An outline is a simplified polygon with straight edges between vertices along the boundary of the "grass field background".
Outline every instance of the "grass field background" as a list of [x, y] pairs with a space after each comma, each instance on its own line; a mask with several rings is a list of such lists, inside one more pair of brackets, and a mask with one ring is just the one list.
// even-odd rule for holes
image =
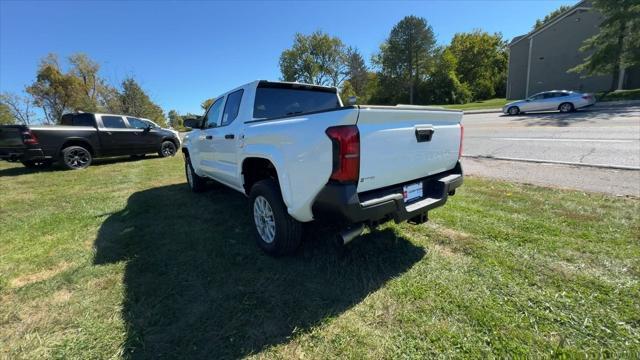
[[275, 259], [263, 254], [253, 242], [247, 201], [242, 195], [218, 186], [203, 194], [191, 194], [185, 185], [181, 158], [132, 161], [107, 160], [81, 171], [33, 171], [2, 162], [0, 171], [0, 358], [156, 358], [160, 357], [257, 358], [392, 358], [520, 356], [583, 355], [632, 358], [640, 353], [640, 201], [471, 178], [445, 206], [430, 213], [431, 222], [420, 226], [388, 224], [355, 240], [342, 253], [327, 244], [331, 234], [313, 226], [307, 227], [303, 246], [294, 257]]

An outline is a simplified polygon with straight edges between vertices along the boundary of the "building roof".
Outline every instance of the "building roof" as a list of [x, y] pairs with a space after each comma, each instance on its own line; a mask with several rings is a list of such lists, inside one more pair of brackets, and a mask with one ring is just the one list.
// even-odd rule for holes
[[533, 30], [526, 34], [514, 37], [508, 45], [510, 47], [514, 45], [524, 39], [529, 39], [538, 34], [544, 31], [556, 23], [570, 15], [579, 10], [591, 9], [592, 7], [589, 0], [582, 0], [577, 3], [572, 7], [563, 13], [557, 16], [550, 21], [543, 25], [539, 28]]

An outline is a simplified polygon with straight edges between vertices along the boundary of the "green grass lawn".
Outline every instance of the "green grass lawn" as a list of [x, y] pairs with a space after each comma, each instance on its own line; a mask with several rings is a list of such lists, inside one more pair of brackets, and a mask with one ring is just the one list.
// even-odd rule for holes
[[242, 195], [218, 186], [203, 194], [192, 194], [185, 186], [181, 158], [102, 162], [83, 171], [30, 171], [8, 163], [0, 164], [0, 358], [202, 358], [352, 358], [509, 357], [636, 357], [640, 350], [640, 200], [469, 178], [447, 205], [430, 213], [431, 221], [421, 226], [388, 224], [355, 240], [342, 253], [327, 244], [331, 234], [316, 226], [307, 227], [304, 244], [295, 257], [275, 259], [263, 254], [252, 242], [248, 204]]
[[606, 93], [602, 92], [596, 94], [596, 99], [601, 102], [611, 101], [632, 100], [640, 100], [640, 89], [633, 89], [629, 90], [622, 90], [611, 92]]
[[437, 106], [441, 106], [449, 109], [466, 110], [498, 109], [505, 105], [505, 104], [511, 101], [504, 98], [493, 98], [495, 99], [490, 99], [482, 101], [475, 102], [463, 104], [458, 104], [436, 105]]

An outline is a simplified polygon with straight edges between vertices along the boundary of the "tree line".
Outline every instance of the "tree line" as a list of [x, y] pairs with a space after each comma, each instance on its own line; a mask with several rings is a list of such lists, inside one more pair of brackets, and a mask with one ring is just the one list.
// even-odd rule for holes
[[[161, 107], [154, 103], [133, 77], [126, 77], [118, 86], [113, 86], [100, 75], [100, 65], [83, 53], [72, 54], [67, 59], [69, 66], [66, 70], [61, 66], [58, 56], [52, 53], [42, 59], [37, 70], [35, 81], [25, 88], [24, 94], [20, 95], [6, 92], [0, 94], [0, 124], [12, 124], [16, 123], [25, 124], [37, 123], [56, 124], [64, 113], [81, 111], [86, 112], [97, 112], [123, 114], [150, 119], [162, 126], [166, 126], [166, 121], [164, 113]], [[34, 107], [42, 109], [42, 117], [36, 118]]]
[[345, 45], [340, 38], [318, 31], [306, 36], [299, 33], [295, 35], [293, 45], [282, 52], [279, 64], [283, 80], [338, 87], [344, 100], [355, 95], [360, 103], [393, 104], [403, 103], [414, 104], [434, 104], [461, 103], [504, 96], [505, 92], [508, 55], [507, 44], [500, 33], [490, 34], [480, 30], [456, 34], [448, 46], [437, 46], [433, 29], [423, 17], [407, 16], [394, 26], [378, 51], [371, 58], [371, 66], [367, 66], [364, 58], [357, 48]]
[[[449, 45], [437, 46], [432, 28], [424, 18], [408, 15], [395, 25], [376, 53], [372, 57], [368, 67], [362, 55], [356, 48], [346, 45], [337, 37], [318, 31], [308, 35], [297, 33], [292, 46], [281, 53], [279, 64], [282, 80], [303, 82], [338, 87], [343, 100], [355, 95], [360, 103], [369, 103], [395, 105], [399, 103], [418, 104], [454, 104], [505, 96], [506, 90], [508, 59], [508, 45], [500, 33], [491, 34], [480, 30], [455, 34]], [[636, 0], [593, 0], [593, 7], [605, 17], [597, 34], [585, 41], [580, 49], [583, 53], [583, 62], [568, 71], [578, 73], [584, 77], [599, 75], [612, 75], [611, 92], [617, 88], [620, 70], [640, 65], [640, 2]], [[534, 23], [534, 31], [554, 20], [572, 7], [562, 6]]]
[[[369, 66], [357, 47], [348, 46], [339, 38], [320, 31], [307, 35], [296, 33], [292, 46], [281, 53], [279, 63], [282, 80], [337, 87], [345, 104], [348, 97], [356, 96], [359, 103], [390, 104], [443, 104], [464, 103], [505, 96], [508, 60], [507, 43], [499, 32], [492, 34], [479, 30], [455, 34], [448, 45], [437, 46], [433, 29], [423, 17], [407, 16], [395, 25], [376, 53], [371, 56]], [[26, 88], [23, 95], [8, 93], [0, 93], [0, 124], [43, 122], [50, 124], [56, 123], [63, 113], [75, 111], [116, 113], [148, 118], [163, 126], [167, 123], [163, 110], [154, 103], [134, 78], [128, 77], [115, 87], [99, 75], [100, 65], [84, 54], [73, 54], [67, 58], [69, 66], [65, 71], [54, 53], [42, 59], [36, 74], [36, 80]], [[569, 71], [579, 73], [583, 76], [612, 74], [611, 90], [615, 90], [620, 70], [640, 65], [640, 5], [637, 0], [594, 0], [593, 5], [604, 17], [598, 33], [585, 41], [581, 49], [586, 55], [583, 62]], [[170, 126], [181, 130], [184, 118], [199, 116], [195, 114], [182, 115], [171, 109], [167, 114]], [[571, 7], [562, 6], [534, 24], [534, 31], [554, 20]], [[214, 99], [206, 99], [200, 105], [205, 112]], [[44, 118], [35, 118], [34, 108], [41, 108]]]

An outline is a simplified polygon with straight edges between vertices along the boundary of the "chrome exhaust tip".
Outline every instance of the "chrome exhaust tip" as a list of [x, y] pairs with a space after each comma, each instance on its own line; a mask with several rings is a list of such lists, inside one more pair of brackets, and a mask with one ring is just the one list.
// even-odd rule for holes
[[338, 234], [340, 242], [341, 240], [342, 245], [345, 245], [352, 241], [355, 238], [359, 236], [363, 233], [365, 227], [363, 223], [360, 223], [343, 230]]

